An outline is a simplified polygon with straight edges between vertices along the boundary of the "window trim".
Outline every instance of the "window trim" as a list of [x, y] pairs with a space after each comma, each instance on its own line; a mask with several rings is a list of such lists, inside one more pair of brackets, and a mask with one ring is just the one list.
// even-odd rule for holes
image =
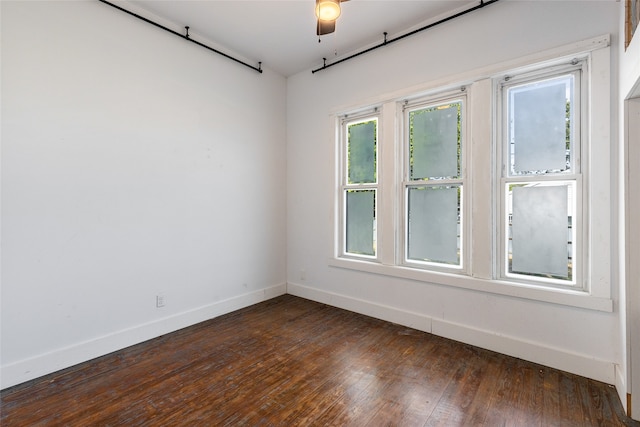
[[[469, 89], [468, 96], [469, 124], [473, 130], [472, 140], [468, 141], [469, 152], [475, 163], [467, 168], [471, 178], [467, 184], [470, 200], [475, 206], [493, 205], [485, 195], [490, 194], [495, 198], [495, 180], [488, 184], [472, 179], [480, 170], [495, 169], [495, 161], [489, 154], [486, 147], [495, 147], [496, 120], [486, 108], [475, 101], [476, 97], [488, 97], [495, 93], [495, 79], [509, 71], [524, 72], [545, 64], [554, 65], [581, 55], [587, 59], [591, 71], [582, 84], [589, 84], [591, 103], [589, 116], [583, 116], [582, 128], [587, 130], [582, 149], [590, 154], [591, 162], [598, 165], [593, 170], [590, 164], [582, 164], [585, 175], [583, 183], [589, 196], [585, 209], [589, 209], [589, 218], [585, 219], [584, 226], [588, 239], [584, 249], [590, 263], [584, 266], [586, 285], [584, 290], [552, 288], [495, 279], [496, 271], [490, 255], [496, 246], [495, 218], [491, 215], [473, 213], [472, 231], [475, 241], [470, 242], [469, 263], [472, 273], [465, 275], [400, 266], [397, 254], [379, 253], [379, 262], [369, 262], [339, 257], [337, 238], [331, 239], [331, 253], [327, 264], [332, 267], [469, 290], [606, 312], [613, 312], [613, 302], [611, 298], [611, 242], [606, 233], [600, 233], [595, 224], [611, 224], [609, 185], [611, 181], [610, 149], [611, 125], [611, 64], [610, 35], [606, 34], [454, 75], [450, 75], [419, 85], [370, 98], [364, 102], [336, 107], [330, 111], [328, 126], [332, 140], [338, 141], [337, 118], [345, 112], [363, 111], [362, 105], [379, 105], [382, 111], [380, 126], [385, 129], [379, 138], [402, 138], [401, 131], [393, 126], [402, 118], [396, 105], [406, 101], [465, 86]], [[385, 165], [385, 174], [392, 174], [395, 186], [403, 176], [396, 163]], [[398, 245], [398, 234], [395, 229], [387, 227], [380, 239], [391, 240]], [[400, 197], [395, 188], [389, 188], [381, 181], [381, 195], [388, 197]], [[397, 221], [397, 208], [387, 212], [381, 215], [380, 220]], [[379, 148], [385, 151], [384, 157], [394, 159], [400, 154], [390, 149], [386, 143]], [[334, 230], [339, 230], [339, 213], [335, 202], [332, 215]], [[334, 170], [335, 190], [339, 182], [339, 169]], [[334, 144], [334, 150], [338, 150], [340, 145]], [[482, 191], [482, 197], [478, 196], [478, 189]], [[340, 153], [333, 151], [336, 159]]]

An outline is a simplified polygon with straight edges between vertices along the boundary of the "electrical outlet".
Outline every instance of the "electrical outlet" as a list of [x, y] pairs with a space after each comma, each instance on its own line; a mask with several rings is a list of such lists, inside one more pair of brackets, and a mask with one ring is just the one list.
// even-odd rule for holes
[[300, 270], [300, 279], [301, 281], [305, 281], [306, 279], [306, 271], [304, 268]]
[[156, 296], [156, 307], [159, 308], [164, 307], [165, 305], [165, 299], [164, 295], [160, 294], [159, 294], [157, 295]]

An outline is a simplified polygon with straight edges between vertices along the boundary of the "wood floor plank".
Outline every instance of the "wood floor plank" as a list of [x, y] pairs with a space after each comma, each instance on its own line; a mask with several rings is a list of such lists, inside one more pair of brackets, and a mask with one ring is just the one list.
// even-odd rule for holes
[[463, 362], [458, 364], [454, 376], [447, 386], [435, 410], [431, 415], [424, 426], [442, 426], [463, 425], [469, 410], [481, 384], [482, 374], [485, 364], [484, 360], [475, 357], [471, 353], [467, 352], [466, 356], [463, 360]]
[[292, 426], [500, 426], [640, 426], [625, 416], [614, 388], [608, 385], [404, 327], [292, 296], [285, 295], [131, 347], [0, 392], [0, 422], [1, 426]]

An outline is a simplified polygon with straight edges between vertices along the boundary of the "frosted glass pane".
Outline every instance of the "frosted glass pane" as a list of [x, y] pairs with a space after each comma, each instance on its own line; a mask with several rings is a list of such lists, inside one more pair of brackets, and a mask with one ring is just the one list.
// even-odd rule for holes
[[545, 186], [515, 187], [512, 191], [512, 272], [568, 278], [568, 254], [569, 248], [567, 236], [568, 224], [568, 185], [560, 186]]
[[428, 188], [409, 188], [408, 229], [408, 258], [412, 260], [419, 260], [455, 264], [459, 264], [458, 211], [459, 200], [457, 187], [432, 187]]
[[349, 183], [376, 183], [376, 120], [367, 122], [350, 125], [348, 129], [349, 134], [348, 141], [348, 173]]
[[510, 114], [512, 118], [512, 169], [515, 173], [529, 171], [566, 170], [567, 130], [566, 110], [568, 79], [539, 87], [531, 85], [512, 90], [512, 100]]
[[442, 107], [432, 108], [416, 111], [410, 113], [410, 121], [412, 128], [412, 140], [411, 179], [420, 179], [436, 177], [455, 177], [459, 176], [458, 167], [458, 110], [460, 103]]
[[348, 191], [346, 194], [346, 252], [356, 254], [375, 255], [374, 242], [374, 227], [375, 191], [371, 190], [365, 191]]

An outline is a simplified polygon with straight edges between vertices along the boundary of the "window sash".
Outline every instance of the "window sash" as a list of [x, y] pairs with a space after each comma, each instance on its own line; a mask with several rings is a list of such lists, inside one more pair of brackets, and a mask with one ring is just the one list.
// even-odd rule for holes
[[[405, 187], [405, 195], [406, 205], [405, 209], [404, 252], [404, 264], [428, 267], [444, 267], [461, 269], [463, 265], [464, 229], [464, 201], [463, 185], [413, 185]], [[424, 213], [430, 214], [426, 218], [415, 214]], [[417, 212], [412, 211], [414, 205], [418, 206]], [[427, 238], [423, 243], [422, 238]]]
[[[501, 266], [502, 277], [512, 281], [539, 282], [551, 286], [577, 286], [581, 263], [581, 255], [579, 229], [582, 222], [581, 212], [577, 207], [577, 191], [580, 186], [580, 179], [573, 180], [533, 180], [503, 181], [503, 197], [505, 201], [501, 224], [502, 236]], [[526, 230], [527, 239], [516, 244], [514, 238], [519, 226], [521, 230]], [[516, 190], [533, 193], [525, 195], [530, 199], [518, 205]], [[564, 207], [564, 212], [550, 209], [550, 205], [539, 201], [541, 197], [554, 201], [552, 208]], [[561, 191], [564, 186], [567, 193], [549, 194], [548, 189], [556, 189]], [[543, 247], [540, 239], [545, 239]], [[518, 216], [525, 218], [518, 221]], [[516, 261], [520, 267], [516, 269]], [[508, 190], [514, 185], [513, 191]], [[561, 273], [563, 268], [566, 276]]]
[[[585, 60], [580, 61], [574, 60], [575, 64], [554, 67], [550, 67], [516, 76], [505, 77], [500, 81], [499, 86], [500, 95], [498, 104], [498, 116], [502, 124], [500, 137], [502, 141], [499, 159], [501, 165], [500, 176], [505, 177], [554, 175], [563, 175], [557, 179], [565, 179], [567, 175], [581, 174], [581, 144], [583, 123], [581, 119], [586, 113], [582, 100], [583, 93], [586, 89], [582, 77], [583, 70], [587, 65]], [[512, 143], [510, 139], [512, 135], [512, 116], [509, 109], [510, 101], [510, 90], [517, 90], [529, 85], [537, 84], [541, 86], [549, 85], [569, 77], [573, 82], [571, 92], [569, 96], [572, 104], [570, 122], [570, 135], [571, 141], [568, 155], [569, 159], [569, 168], [562, 170], [547, 170], [517, 171], [513, 169]]]
[[343, 252], [347, 255], [371, 258], [375, 258], [377, 253], [377, 236], [376, 209], [377, 189], [346, 189], [344, 192], [344, 215], [345, 221], [343, 242], [344, 242]]
[[[463, 99], [450, 99], [439, 102], [424, 104], [408, 109], [405, 116], [408, 141], [405, 141], [407, 152], [407, 166], [406, 175], [408, 180], [417, 181], [422, 181], [460, 178], [462, 173], [461, 155], [462, 137], [461, 121], [463, 113]], [[455, 119], [451, 119], [455, 113]]]
[[346, 156], [346, 185], [371, 184], [376, 184], [378, 180], [377, 140], [378, 142], [377, 128], [378, 118], [366, 118], [366, 119], [347, 122], [345, 126], [345, 137], [347, 142], [346, 147], [347, 151]]

